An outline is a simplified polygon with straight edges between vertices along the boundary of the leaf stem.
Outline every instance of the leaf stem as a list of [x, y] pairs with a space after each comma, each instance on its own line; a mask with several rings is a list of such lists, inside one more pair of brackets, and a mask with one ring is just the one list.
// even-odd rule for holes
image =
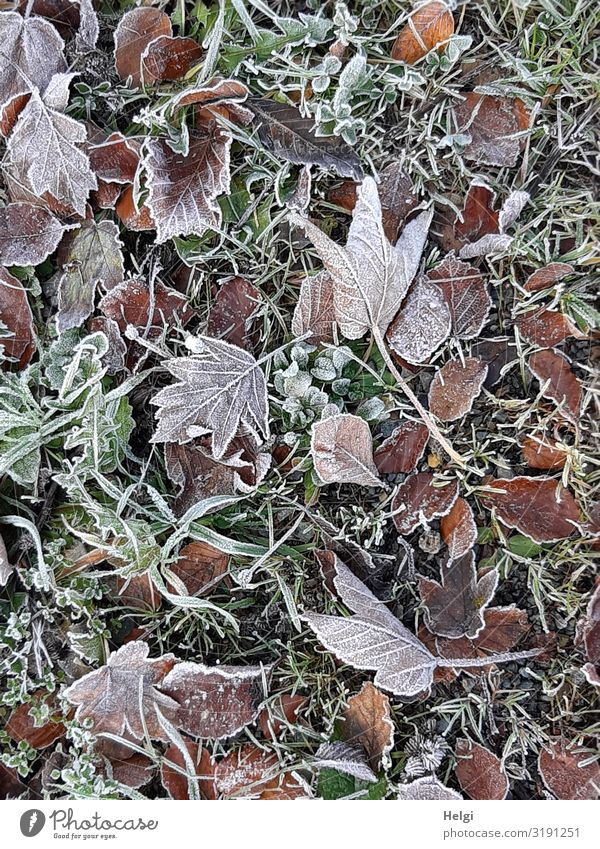
[[537, 656], [542, 653], [543, 649], [539, 648], [518, 652], [509, 652], [494, 654], [488, 656], [475, 658], [454, 658], [456, 659], [436, 657], [437, 666], [453, 668], [482, 667], [486, 666], [490, 664], [515, 661]]
[[[431, 434], [438, 442], [450, 457], [453, 460], [464, 469], [469, 469], [462, 457], [456, 452], [448, 441], [443, 435], [429, 413], [422, 405], [409, 385], [402, 377], [399, 371], [396, 367], [388, 351], [380, 330], [376, 328], [373, 331], [373, 337], [389, 370], [392, 374], [400, 387], [412, 404]], [[476, 474], [481, 475], [481, 471], [473, 469]]]

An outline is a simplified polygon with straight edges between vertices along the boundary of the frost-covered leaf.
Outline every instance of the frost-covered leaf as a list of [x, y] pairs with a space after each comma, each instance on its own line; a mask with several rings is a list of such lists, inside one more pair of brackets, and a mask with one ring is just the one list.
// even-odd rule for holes
[[464, 206], [460, 218], [454, 212], [439, 212], [436, 217], [436, 229], [439, 229], [438, 237], [443, 247], [448, 251], [460, 250], [463, 245], [475, 242], [487, 234], [496, 234], [499, 230], [499, 212], [494, 210], [496, 194], [490, 187], [479, 179], [474, 179], [469, 186], [464, 202]]
[[222, 458], [241, 425], [246, 425], [252, 433], [260, 433], [266, 439], [269, 433], [267, 391], [264, 376], [252, 354], [223, 341], [200, 335], [193, 340], [195, 352], [193, 356], [166, 360], [165, 365], [179, 382], [160, 391], [151, 402], [157, 406], [158, 427], [153, 442], [187, 442], [196, 436], [212, 433], [212, 451], [216, 460]]
[[458, 738], [456, 745], [455, 753], [457, 761], [455, 768], [456, 777], [462, 789], [469, 798], [479, 800], [502, 800], [506, 798], [509, 788], [509, 782], [502, 768], [501, 760], [492, 752], [483, 746], [465, 738]]
[[448, 548], [450, 560], [461, 557], [469, 551], [475, 544], [477, 540], [477, 528], [471, 507], [465, 499], [459, 497], [448, 514], [442, 517], [440, 521], [440, 530], [442, 537]]
[[220, 284], [209, 314], [207, 326], [207, 335], [224, 340], [249, 351], [253, 351], [253, 327], [261, 302], [261, 295], [258, 289], [243, 277], [236, 276], [229, 278]]
[[44, 208], [26, 203], [11, 203], [0, 210], [0, 264], [7, 266], [34, 266], [43, 262], [56, 248], [67, 227]]
[[436, 778], [432, 776], [425, 776], [417, 779], [408, 784], [400, 785], [399, 790], [398, 799], [406, 801], [437, 800], [462, 800], [463, 798], [459, 793], [445, 786]]
[[313, 424], [311, 438], [311, 454], [316, 472], [324, 483], [352, 483], [367, 486], [382, 486], [373, 460], [372, 439], [368, 424], [358, 416], [347, 414], [339, 414], [327, 418]]
[[510, 193], [502, 205], [498, 218], [498, 224], [499, 232], [503, 233], [517, 221], [522, 211], [531, 198], [529, 192], [516, 190]]
[[155, 765], [153, 761], [149, 756], [136, 752], [127, 758], [113, 757], [109, 758], [113, 779], [121, 784], [134, 789], [138, 789], [147, 785], [152, 778], [155, 769]]
[[174, 81], [182, 78], [200, 62], [203, 52], [199, 44], [191, 38], [185, 37], [173, 37], [169, 35], [160, 35], [149, 43], [144, 50], [141, 57], [141, 78], [146, 85], [156, 81]]
[[12, 100], [35, 90], [44, 91], [54, 74], [66, 71], [67, 67], [64, 55], [64, 42], [52, 24], [40, 17], [34, 16], [25, 17], [13, 11], [2, 11], [0, 15], [0, 27], [2, 34], [2, 45], [0, 49], [0, 111], [5, 110]]
[[556, 470], [564, 467], [567, 457], [566, 451], [558, 446], [554, 441], [546, 437], [534, 436], [529, 436], [524, 438], [521, 447], [523, 457], [527, 465], [531, 468], [546, 470]]
[[463, 246], [460, 250], [459, 255], [461, 259], [471, 259], [489, 255], [504, 254], [508, 250], [511, 245], [513, 240], [511, 236], [500, 234], [490, 234], [482, 237], [474, 243]]
[[467, 636], [473, 638], [477, 636], [484, 627], [483, 611], [489, 604], [494, 594], [498, 581], [498, 573], [496, 569], [490, 571], [478, 579], [473, 551], [467, 553], [441, 567], [441, 583], [423, 578], [419, 579], [419, 591], [425, 610], [426, 623], [429, 630], [437, 635], [452, 638]]
[[454, 21], [452, 13], [446, 4], [437, 0], [433, 0], [418, 7], [411, 15], [409, 19], [400, 32], [392, 48], [391, 55], [393, 59], [402, 61], [408, 64], [414, 64], [435, 48], [438, 53], [444, 53], [448, 41], [454, 32]]
[[486, 485], [494, 491], [481, 493], [485, 505], [489, 508], [493, 508], [503, 524], [520, 532], [539, 544], [556, 541], [567, 538], [577, 531], [581, 519], [579, 507], [573, 495], [552, 478], [518, 476], [508, 480], [496, 480]]
[[358, 180], [362, 179], [363, 171], [356, 153], [339, 137], [320, 137], [315, 135], [313, 119], [302, 116], [295, 106], [264, 98], [253, 98], [248, 104], [258, 124], [258, 135], [263, 145], [277, 157], [296, 164], [310, 164], [333, 170], [342, 176], [348, 176]]
[[487, 375], [488, 367], [480, 358], [467, 357], [462, 361], [458, 359], [448, 361], [435, 375], [430, 385], [429, 396], [429, 409], [439, 420], [447, 422], [454, 421], [462, 417], [471, 410], [473, 403], [480, 393]]
[[4, 268], [0, 268], [0, 322], [3, 327], [0, 333], [0, 349], [6, 358], [16, 361], [19, 369], [23, 369], [30, 361], [35, 349], [33, 317], [25, 289], [19, 280], [11, 275]]
[[124, 184], [133, 183], [139, 162], [139, 143], [132, 139], [127, 138], [118, 132], [113, 132], [104, 140], [89, 147], [88, 152], [91, 166], [98, 179], [111, 183]]
[[268, 680], [269, 670], [259, 666], [238, 667], [226, 665], [211, 667], [199, 663], [179, 662], [171, 669], [160, 683], [161, 693], [166, 694], [171, 702], [176, 702], [178, 706], [173, 722], [179, 729], [195, 737], [220, 739], [234, 735], [256, 718], [259, 706], [264, 697], [262, 682], [265, 675]]
[[345, 248], [338, 245], [307, 219], [295, 214], [290, 215], [292, 222], [304, 229], [334, 281], [334, 303], [336, 319], [342, 333], [349, 339], [361, 338], [368, 330], [376, 330], [383, 336], [400, 307], [418, 267], [431, 220], [431, 211], [424, 212], [407, 224], [395, 246], [391, 245], [384, 232], [381, 207], [376, 184], [371, 177], [366, 177], [357, 192], [357, 200]]
[[391, 719], [389, 698], [382, 693], [369, 681], [365, 681], [358, 693], [350, 698], [343, 716], [341, 731], [344, 741], [351, 744], [360, 744], [366, 752], [369, 765], [374, 772], [378, 772], [382, 764], [386, 762], [394, 742], [394, 725]]
[[416, 421], [407, 420], [401, 423], [393, 432], [380, 446], [375, 452], [374, 457], [375, 464], [380, 474], [397, 474], [402, 473], [406, 474], [414, 471], [425, 450], [430, 435], [425, 425]]
[[598, 583], [588, 603], [584, 616], [578, 621], [576, 631], [576, 645], [582, 647], [587, 660], [594, 664], [600, 664], [600, 583]]
[[455, 114], [458, 132], [470, 134], [471, 140], [464, 150], [464, 155], [466, 159], [489, 165], [514, 167], [525, 144], [525, 132], [529, 127], [530, 116], [524, 104], [520, 99], [493, 95], [484, 95], [473, 92], [463, 93], [455, 108]]
[[183, 583], [189, 595], [202, 595], [210, 592], [215, 582], [228, 571], [229, 556], [203, 541], [194, 540], [186, 545], [180, 550], [178, 559], [173, 563], [169, 565], [169, 570], [177, 576]]
[[365, 750], [363, 746], [341, 741], [335, 741], [322, 744], [317, 751], [312, 765], [319, 769], [333, 769], [360, 780], [375, 783], [378, 778], [368, 764]]
[[530, 275], [524, 285], [524, 289], [529, 292], [536, 292], [553, 286], [567, 275], [571, 274], [574, 270], [573, 266], [567, 263], [563, 263], [555, 262], [537, 270]]
[[600, 767], [597, 761], [586, 764], [582, 762], [589, 760], [591, 752], [579, 751], [573, 744], [569, 744], [565, 739], [561, 738], [555, 740], [551, 740], [540, 752], [538, 760], [538, 769], [546, 787], [557, 799], [568, 800], [596, 800], [600, 792]]
[[460, 339], [472, 339], [478, 337], [487, 319], [491, 305], [491, 301], [485, 281], [479, 271], [467, 263], [462, 262], [450, 253], [433, 271], [428, 273], [428, 278], [440, 287], [450, 311], [452, 322], [452, 332]]
[[148, 206], [144, 203], [137, 205], [134, 198], [133, 186], [129, 185], [122, 192], [115, 206], [115, 211], [120, 221], [127, 229], [135, 232], [146, 231], [155, 229], [155, 223], [152, 217]]
[[415, 364], [426, 362], [438, 347], [443, 343], [450, 333], [451, 323], [451, 314], [445, 299], [439, 288], [425, 277], [420, 275], [411, 287], [399, 311], [388, 329], [386, 338], [390, 346], [401, 358], [410, 363]]
[[96, 46], [99, 35], [99, 21], [93, 4], [93, 0], [75, 0], [79, 8], [79, 27], [76, 36], [76, 46], [78, 51], [83, 52], [91, 52]]
[[262, 800], [282, 800], [306, 797], [308, 793], [305, 787], [292, 771], [282, 771], [279, 759], [275, 753], [263, 750], [250, 742], [231, 752], [216, 765], [214, 775], [214, 787], [219, 798], [223, 799], [250, 798]]
[[[41, 429], [43, 421], [43, 413], [30, 388], [25, 373], [18, 375], [8, 373], [1, 375], [0, 386], [0, 474], [9, 476], [18, 484], [30, 487], [37, 483], [41, 461]], [[0, 282], [5, 271], [0, 268]], [[0, 299], [4, 287], [0, 284]]]
[[[24, 702], [15, 707], [5, 721], [4, 729], [11, 739], [17, 742], [24, 740], [33, 748], [37, 750], [45, 749], [64, 736], [66, 732], [64, 724], [60, 721], [62, 717], [61, 711], [56, 709], [56, 702], [47, 690], [42, 689], [36, 691], [33, 695], [31, 701]], [[41, 724], [36, 723], [31, 713], [32, 709], [40, 709], [42, 705], [46, 705], [48, 719]]]
[[15, 568], [10, 562], [8, 556], [4, 541], [0, 535], [0, 586], [5, 587], [8, 581]]
[[106, 220], [97, 223], [92, 219], [83, 222], [81, 226], [76, 232], [69, 235], [61, 247], [58, 257], [64, 269], [58, 287], [58, 297], [57, 330], [59, 334], [71, 328], [80, 326], [93, 311], [96, 288], [100, 284], [105, 291], [113, 289], [123, 281], [124, 269], [122, 247], [117, 226], [113, 222]]
[[230, 192], [229, 152], [232, 141], [231, 135], [216, 123], [212, 121], [190, 132], [189, 151], [186, 156], [174, 152], [165, 139], [147, 141], [147, 151], [144, 161], [149, 191], [147, 204], [156, 226], [158, 243], [180, 235], [201, 235], [208, 229], [219, 229], [222, 216], [216, 197]]
[[413, 531], [421, 524], [425, 525], [432, 520], [445, 515], [449, 513], [458, 496], [458, 484], [456, 480], [449, 483], [443, 481], [441, 486], [434, 486], [435, 480], [433, 473], [421, 472], [410, 476], [397, 488], [392, 503], [393, 521], [400, 534], [407, 535]]
[[547, 309], [539, 309], [518, 317], [515, 323], [521, 337], [539, 348], [551, 348], [562, 343], [569, 337], [584, 338], [585, 334], [580, 331], [567, 316], [558, 311]]
[[144, 51], [151, 42], [160, 36], [172, 36], [171, 22], [167, 14], [157, 9], [145, 6], [127, 11], [120, 20], [114, 34], [115, 52], [115, 64], [117, 72], [121, 80], [126, 80], [131, 77], [133, 87], [139, 87], [141, 80], [141, 61]]
[[550, 399], [560, 406], [560, 414], [578, 426], [582, 397], [582, 385], [574, 373], [566, 357], [552, 348], [534, 353], [528, 360], [528, 366], [530, 370], [540, 383], [540, 388], [543, 396]]
[[333, 343], [333, 333], [335, 322], [335, 315], [333, 297], [333, 280], [328, 271], [321, 271], [317, 275], [303, 278], [297, 303], [294, 312], [291, 326], [292, 332], [297, 338], [310, 332], [309, 341], [315, 344], [321, 342]]
[[213, 783], [215, 766], [208, 751], [200, 746], [197, 741], [184, 737], [183, 741], [193, 769], [190, 770], [189, 765], [180, 748], [173, 743], [166, 749], [161, 766], [161, 780], [171, 799], [178, 800], [186, 800], [190, 798], [189, 791], [189, 777], [197, 781], [202, 798], [214, 800], [216, 796]]
[[179, 324], [183, 327], [190, 321], [194, 314], [185, 297], [178, 292], [166, 286], [158, 280], [154, 280], [150, 285], [143, 280], [133, 278], [125, 280], [111, 289], [101, 300], [99, 306], [105, 316], [115, 321], [123, 334], [129, 325], [135, 328], [146, 338], [152, 339], [160, 336], [164, 329]]
[[177, 659], [171, 653], [155, 659], [148, 659], [149, 648], [146, 643], [133, 640], [111, 654], [106, 665], [85, 675], [64, 691], [65, 698], [72, 704], [77, 706], [76, 717], [79, 721], [90, 718], [94, 721], [94, 734], [105, 732], [120, 736], [128, 732], [137, 740], [144, 740], [144, 724], [151, 739], [167, 739], [165, 733], [158, 720], [156, 708], [171, 721], [179, 709], [178, 702], [158, 690], [164, 677], [173, 667]]
[[36, 196], [41, 197], [47, 192], [58, 202], [74, 210], [81, 216], [85, 215], [86, 202], [90, 191], [97, 188], [97, 180], [90, 168], [88, 156], [81, 148], [87, 137], [85, 125], [47, 106], [37, 91], [32, 93], [30, 99], [21, 113], [9, 140], [7, 148], [10, 168], [14, 170], [19, 180]]

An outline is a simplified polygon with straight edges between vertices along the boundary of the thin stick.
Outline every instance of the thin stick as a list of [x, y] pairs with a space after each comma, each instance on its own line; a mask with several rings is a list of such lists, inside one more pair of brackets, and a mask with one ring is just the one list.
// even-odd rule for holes
[[[396, 380], [402, 390], [411, 402], [431, 434], [438, 442], [452, 459], [463, 468], [469, 470], [469, 468], [463, 459], [453, 448], [443, 435], [430, 415], [422, 405], [410, 387], [402, 377], [388, 352], [381, 334], [378, 329], [374, 329], [373, 336], [377, 345], [388, 368]], [[473, 469], [475, 473], [481, 475], [481, 471]]]

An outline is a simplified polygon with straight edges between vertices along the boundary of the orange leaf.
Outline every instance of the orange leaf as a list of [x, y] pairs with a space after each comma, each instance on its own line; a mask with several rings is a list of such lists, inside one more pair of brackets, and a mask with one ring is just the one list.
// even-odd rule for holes
[[412, 13], [408, 22], [401, 31], [392, 48], [391, 54], [393, 59], [413, 64], [421, 59], [433, 48], [437, 48], [437, 53], [443, 53], [446, 48], [446, 43], [454, 31], [454, 22], [452, 14], [445, 4], [440, 2], [429, 2]]

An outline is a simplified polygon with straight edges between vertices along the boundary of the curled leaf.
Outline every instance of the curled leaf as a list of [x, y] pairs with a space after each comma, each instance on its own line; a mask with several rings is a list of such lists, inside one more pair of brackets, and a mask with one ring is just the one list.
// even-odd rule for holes
[[432, 520], [445, 515], [449, 513], [458, 496], [458, 484], [456, 480], [449, 483], [445, 482], [440, 486], [435, 486], [435, 478], [433, 474], [428, 472], [422, 472], [409, 476], [397, 489], [392, 502], [393, 521], [400, 534], [407, 535], [413, 531], [421, 524], [425, 525]]

